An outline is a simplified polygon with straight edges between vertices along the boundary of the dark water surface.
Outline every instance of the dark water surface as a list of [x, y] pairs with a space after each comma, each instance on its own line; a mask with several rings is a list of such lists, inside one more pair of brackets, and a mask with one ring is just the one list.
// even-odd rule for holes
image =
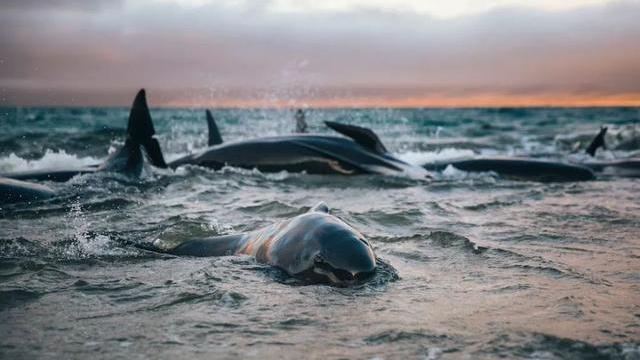
[[[47, 183], [64, 195], [50, 201], [29, 206], [17, 204], [0, 209], [0, 358], [318, 358], [446, 359], [451, 358], [640, 359], [640, 180], [607, 178], [585, 183], [547, 184], [508, 181], [489, 174], [467, 174], [450, 168], [430, 182], [399, 177], [361, 176], [353, 178], [281, 173], [271, 174], [227, 168], [217, 172], [189, 166], [173, 172], [148, 168], [140, 181], [105, 175], [83, 175], [63, 184]], [[309, 110], [307, 118], [312, 130], [330, 133], [322, 127], [321, 120], [338, 120], [373, 127], [390, 150], [413, 162], [480, 154], [523, 155], [555, 159], [580, 158], [569, 153], [604, 122], [620, 129], [640, 124], [640, 108], [604, 108], [598, 109]], [[378, 254], [397, 270], [398, 279], [383, 272], [364, 285], [348, 288], [300, 284], [273, 268], [243, 256], [212, 258], [180, 258], [143, 252], [129, 244], [156, 239], [178, 242], [191, 238], [251, 230], [302, 213], [322, 199], [335, 213], [367, 236]], [[5, 108], [0, 110], [0, 172], [96, 163], [123, 140], [127, 109]], [[151, 111], [162, 146], [170, 159], [205, 146], [207, 132], [202, 109], [164, 109]], [[223, 109], [214, 111], [225, 140], [291, 133], [292, 111]], [[638, 155], [638, 149], [623, 140], [599, 156], [606, 158]]]

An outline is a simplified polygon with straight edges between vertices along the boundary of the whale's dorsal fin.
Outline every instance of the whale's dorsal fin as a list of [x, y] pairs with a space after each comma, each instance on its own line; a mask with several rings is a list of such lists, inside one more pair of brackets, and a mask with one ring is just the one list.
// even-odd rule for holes
[[151, 164], [157, 167], [166, 168], [167, 166], [160, 148], [158, 141], [154, 137], [155, 131], [147, 103], [145, 89], [141, 89], [137, 94], [131, 108], [127, 127], [128, 139], [143, 146]]
[[368, 149], [379, 154], [383, 155], [387, 153], [387, 150], [378, 137], [371, 129], [329, 121], [325, 121], [325, 124], [332, 129], [348, 137], [352, 138], [355, 142]]
[[604, 150], [605, 148], [606, 150], [606, 146], [604, 137], [608, 129], [606, 126], [602, 126], [599, 133], [596, 136], [588, 147], [585, 152], [591, 156], [595, 156], [595, 154], [598, 148], [602, 146]]
[[325, 202], [321, 201], [318, 203], [309, 210], [308, 212], [321, 212], [329, 214], [330, 210], [328, 206]]
[[212, 146], [224, 143], [223, 142], [216, 123], [210, 111], [207, 108], [206, 113], [206, 118], [207, 120], [209, 133], [208, 134], [208, 146]]

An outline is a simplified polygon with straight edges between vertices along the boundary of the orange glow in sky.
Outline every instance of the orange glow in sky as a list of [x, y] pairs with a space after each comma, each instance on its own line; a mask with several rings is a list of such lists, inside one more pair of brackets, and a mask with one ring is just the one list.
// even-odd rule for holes
[[640, 0], [471, 0], [326, 0], [149, 0], [131, 1], [86, 0], [53, 2], [14, 1], [0, 2], [0, 106], [23, 105], [128, 105], [130, 94], [145, 86], [157, 104], [184, 106], [320, 106], [324, 107], [385, 106], [411, 107], [432, 106], [640, 106]]

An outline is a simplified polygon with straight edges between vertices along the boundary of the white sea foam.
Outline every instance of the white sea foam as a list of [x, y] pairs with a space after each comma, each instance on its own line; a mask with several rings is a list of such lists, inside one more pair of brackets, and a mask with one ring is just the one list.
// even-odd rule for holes
[[442, 180], [461, 180], [480, 179], [488, 181], [495, 182], [495, 173], [489, 172], [468, 172], [458, 169], [451, 165], [448, 165], [442, 172], [437, 179]]
[[35, 160], [30, 160], [22, 158], [14, 153], [12, 153], [8, 156], [0, 157], [0, 172], [9, 172], [26, 171], [44, 169], [78, 168], [100, 163], [102, 160], [92, 157], [80, 157], [76, 155], [67, 153], [63, 150], [59, 151], [55, 151], [47, 149], [43, 157]]
[[445, 148], [438, 151], [428, 152], [408, 152], [395, 155], [400, 159], [408, 163], [416, 165], [421, 165], [429, 163], [453, 160], [459, 160], [473, 157], [475, 154], [473, 150], [467, 149]]

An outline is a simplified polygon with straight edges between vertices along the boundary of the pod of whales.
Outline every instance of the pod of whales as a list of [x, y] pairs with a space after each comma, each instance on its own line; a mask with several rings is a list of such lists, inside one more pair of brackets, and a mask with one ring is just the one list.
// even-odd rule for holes
[[[326, 125], [353, 140], [336, 137], [316, 135], [294, 135], [248, 140], [211, 147], [198, 154], [190, 155], [170, 163], [169, 166], [176, 167], [185, 164], [195, 164], [218, 169], [225, 165], [249, 168], [257, 168], [262, 171], [304, 171], [308, 173], [353, 175], [367, 173], [377, 173], [386, 174], [397, 172], [421, 174], [414, 166], [401, 161], [391, 155], [375, 133], [367, 128], [326, 121]], [[591, 180], [596, 178], [591, 170], [583, 166], [557, 162], [515, 158], [481, 158], [455, 161], [423, 164], [423, 168], [428, 171], [440, 171], [451, 165], [463, 171], [476, 172], [493, 172], [511, 179], [547, 182], [554, 181], [578, 181]], [[212, 126], [213, 118], [207, 110], [207, 119], [210, 130], [215, 128], [215, 134], [209, 136], [221, 140], [217, 126]]]
[[[227, 166], [255, 169], [265, 172], [305, 172], [309, 174], [328, 174], [347, 175], [370, 174], [402, 174], [417, 178], [430, 178], [430, 171], [442, 170], [450, 165], [461, 170], [471, 172], [492, 172], [509, 179], [547, 182], [556, 181], [582, 181], [595, 179], [594, 172], [622, 176], [640, 176], [640, 159], [608, 161], [589, 161], [577, 164], [524, 158], [487, 157], [430, 163], [417, 166], [407, 163], [392, 155], [371, 129], [334, 122], [326, 121], [326, 125], [346, 137], [311, 134], [298, 134], [260, 138], [224, 143], [212, 114], [207, 110], [206, 115], [209, 131], [208, 148], [199, 152], [185, 156], [166, 164], [157, 140], [143, 89], [138, 93], [131, 109], [125, 145], [103, 164], [80, 169], [42, 170], [0, 175], [18, 180], [33, 180], [66, 181], [75, 175], [101, 171], [114, 171], [136, 176], [140, 173], [143, 162], [142, 148], [152, 166], [176, 168], [183, 165], [195, 165], [217, 169]], [[605, 147], [604, 138], [608, 128], [603, 127], [586, 151], [594, 155], [598, 147]]]
[[171, 249], [163, 247], [160, 239], [150, 244], [136, 244], [142, 249], [182, 256], [204, 257], [243, 254], [253, 256], [258, 262], [267, 264], [280, 268], [290, 275], [312, 283], [324, 283], [344, 285], [365, 279], [374, 273], [377, 259], [371, 246], [362, 234], [330, 213], [326, 204], [321, 202], [305, 213], [258, 230], [242, 234], [218, 236], [208, 238], [188, 240]]
[[141, 173], [144, 163], [144, 153], [152, 163], [166, 166], [157, 141], [154, 137], [155, 131], [149, 113], [144, 88], [138, 92], [132, 106], [128, 120], [127, 137], [123, 146], [107, 158], [102, 164], [82, 169], [58, 170], [49, 171], [44, 170], [11, 174], [0, 176], [0, 204], [5, 204], [18, 202], [43, 200], [54, 196], [56, 192], [45, 186], [24, 181], [21, 179], [59, 181], [66, 181], [76, 175], [97, 172], [114, 172], [137, 178]]

